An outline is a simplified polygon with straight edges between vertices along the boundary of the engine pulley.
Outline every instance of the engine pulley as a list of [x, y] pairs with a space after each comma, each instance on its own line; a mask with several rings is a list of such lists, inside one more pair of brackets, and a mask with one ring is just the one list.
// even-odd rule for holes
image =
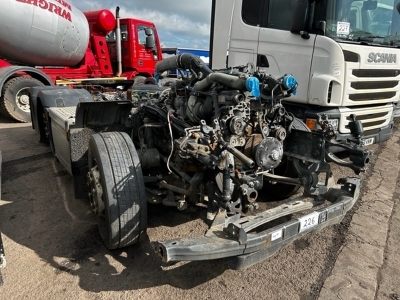
[[236, 116], [231, 118], [229, 127], [230, 131], [234, 134], [239, 135], [243, 134], [245, 126], [246, 125], [242, 117], [241, 117]]
[[283, 155], [283, 146], [281, 142], [277, 139], [273, 137], [267, 137], [260, 142], [257, 146], [254, 154], [257, 165], [264, 170], [268, 170], [276, 168], [280, 163], [282, 159]]

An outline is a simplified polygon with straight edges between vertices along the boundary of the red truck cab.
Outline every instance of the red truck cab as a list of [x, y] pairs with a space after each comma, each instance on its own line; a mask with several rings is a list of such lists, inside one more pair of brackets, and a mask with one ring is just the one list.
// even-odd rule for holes
[[[140, 70], [140, 73], [148, 73], [146, 77], [153, 76], [155, 64], [162, 59], [162, 53], [159, 41], [157, 31], [154, 24], [150, 22], [137, 19], [125, 18], [120, 20], [121, 36], [122, 78], [123, 77], [131, 78], [137, 74], [137, 70]], [[111, 60], [113, 65], [116, 65], [117, 59], [115, 29], [107, 35], [107, 42]]]
[[[129, 18], [119, 18], [117, 10], [117, 18], [108, 10], [101, 10], [97, 11], [90, 11], [84, 13], [88, 21], [91, 35], [88, 49], [92, 51], [97, 58], [101, 57], [101, 59], [96, 59], [101, 70], [102, 75], [115, 75], [132, 79], [138, 75], [146, 77], [152, 77], [154, 73], [155, 64], [162, 59], [162, 53], [156, 29], [154, 23], [144, 20]], [[121, 69], [118, 71], [118, 46], [117, 33], [119, 27], [120, 32], [121, 54]]]

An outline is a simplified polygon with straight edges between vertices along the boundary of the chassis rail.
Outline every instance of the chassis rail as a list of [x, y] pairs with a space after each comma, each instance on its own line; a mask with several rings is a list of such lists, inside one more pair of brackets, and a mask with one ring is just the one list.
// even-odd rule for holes
[[350, 177], [341, 180], [324, 195], [324, 200], [330, 201], [330, 204], [298, 218], [253, 234], [251, 231], [275, 219], [322, 205], [325, 201], [305, 201], [307, 197], [302, 196], [281, 205], [254, 215], [242, 218], [238, 216], [227, 217], [225, 212], [220, 210], [210, 228], [203, 237], [194, 237], [177, 239], [152, 243], [154, 249], [161, 257], [164, 262], [206, 260], [232, 257], [230, 268], [235, 269], [244, 269], [271, 256], [279, 249], [302, 237], [306, 234], [340, 222], [348, 211], [352, 208], [359, 196], [361, 182], [359, 178]]

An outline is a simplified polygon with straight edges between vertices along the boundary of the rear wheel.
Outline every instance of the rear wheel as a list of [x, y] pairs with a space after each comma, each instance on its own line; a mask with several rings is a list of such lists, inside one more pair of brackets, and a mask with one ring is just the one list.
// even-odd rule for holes
[[105, 245], [110, 249], [114, 249], [123, 247], [137, 243], [142, 235], [146, 235], [147, 221], [147, 204], [145, 196], [145, 188], [142, 173], [138, 156], [130, 137], [125, 133], [117, 132], [107, 132], [103, 133], [95, 134], [91, 137], [89, 144], [89, 165], [88, 182], [90, 189], [89, 196], [97, 218], [99, 231]]
[[134, 76], [134, 81], [133, 86], [141, 85], [152, 84], [156, 84], [156, 81], [154, 77], [147, 77], [139, 75], [135, 77]]
[[44, 84], [38, 80], [30, 77], [16, 77], [7, 81], [2, 90], [2, 96], [0, 100], [0, 113], [7, 117], [12, 118], [18, 121], [23, 122], [30, 122], [31, 120], [30, 112], [29, 95], [29, 88], [36, 86], [43, 86]]
[[137, 76], [134, 78], [134, 82], [133, 85], [141, 85], [145, 84], [146, 78], [147, 77], [141, 76]]

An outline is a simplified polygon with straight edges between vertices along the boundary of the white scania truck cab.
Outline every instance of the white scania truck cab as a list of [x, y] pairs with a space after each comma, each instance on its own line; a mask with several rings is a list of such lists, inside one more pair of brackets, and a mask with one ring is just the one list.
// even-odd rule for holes
[[299, 83], [297, 94], [285, 101], [285, 107], [296, 116], [304, 120], [310, 129], [316, 129], [318, 125], [317, 119], [328, 117], [329, 121], [337, 130], [337, 140], [344, 140], [351, 137], [349, 122], [354, 114], [362, 123], [364, 131], [364, 141], [366, 145], [385, 141], [391, 137], [393, 128], [393, 116], [400, 93], [400, 0], [356, 1], [348, 0], [213, 0], [212, 13], [212, 26], [210, 42], [210, 65], [214, 69], [244, 65], [250, 62], [258, 68], [276, 76], [287, 73], [293, 74]]

